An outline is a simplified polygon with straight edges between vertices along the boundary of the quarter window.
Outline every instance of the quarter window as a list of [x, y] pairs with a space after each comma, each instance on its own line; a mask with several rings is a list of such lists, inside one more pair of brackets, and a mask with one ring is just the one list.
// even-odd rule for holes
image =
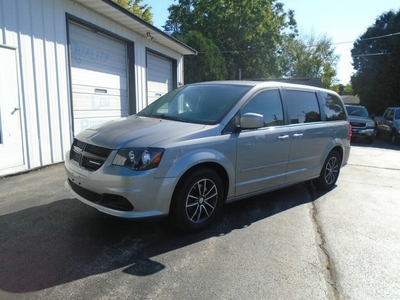
[[324, 109], [327, 121], [345, 120], [347, 119], [344, 107], [342, 102], [340, 98], [335, 95], [326, 93], [323, 92], [322, 95], [324, 99], [324, 103], [325, 103]]
[[241, 114], [249, 113], [250, 112], [255, 113], [262, 114], [264, 118], [264, 127], [278, 126], [283, 125], [283, 114], [281, 98], [278, 90], [268, 90], [262, 92], [258, 94], [242, 109]]
[[288, 103], [288, 108], [291, 120], [291, 124], [297, 124], [315, 122], [321, 121], [320, 112], [318, 101], [317, 97], [315, 92], [302, 91], [292, 90], [287, 90], [286, 92]]

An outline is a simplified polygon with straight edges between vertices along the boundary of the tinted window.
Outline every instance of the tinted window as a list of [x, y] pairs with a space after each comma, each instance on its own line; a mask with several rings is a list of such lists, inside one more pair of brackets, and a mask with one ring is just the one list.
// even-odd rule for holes
[[319, 106], [317, 97], [315, 92], [289, 90], [286, 91], [288, 101], [288, 108], [291, 120], [291, 124], [306, 123], [313, 122], [317, 122], [321, 120]]
[[278, 90], [267, 90], [269, 91], [264, 91], [258, 94], [242, 109], [241, 113], [242, 115], [246, 113], [251, 112], [261, 114], [264, 116], [264, 124], [266, 127], [273, 126], [278, 126], [283, 124], [283, 113], [281, 100], [280, 95]]
[[342, 101], [341, 100], [338, 96], [332, 94], [324, 93], [323, 91], [322, 96], [323, 96], [325, 105], [324, 104], [324, 109], [327, 121], [346, 120], [346, 116]]

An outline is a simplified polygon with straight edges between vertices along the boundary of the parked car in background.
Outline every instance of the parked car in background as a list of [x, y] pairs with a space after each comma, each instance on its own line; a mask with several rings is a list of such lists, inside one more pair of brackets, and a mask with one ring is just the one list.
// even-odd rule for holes
[[163, 96], [135, 115], [109, 122], [81, 132], [75, 137], [70, 151], [66, 154], [65, 165], [67, 176], [66, 186], [76, 198], [104, 213], [125, 218], [140, 218], [168, 216], [177, 227], [185, 231], [201, 230], [211, 222], [224, 204], [312, 179], [319, 189], [328, 190], [335, 186], [341, 167], [347, 164], [350, 151], [350, 127], [344, 105], [339, 95], [331, 91], [313, 87], [271, 82], [225, 81], [201, 83], [183, 86]]
[[400, 136], [400, 107], [388, 107], [382, 117], [375, 117], [376, 129], [377, 131], [375, 136], [385, 138], [390, 138], [392, 144], [397, 144]]
[[373, 141], [375, 136], [375, 123], [369, 114], [368, 110], [364, 106], [356, 105], [345, 105], [348, 115], [350, 123], [352, 126], [352, 140], [359, 139], [364, 139], [365, 142], [370, 144], [374, 142]]

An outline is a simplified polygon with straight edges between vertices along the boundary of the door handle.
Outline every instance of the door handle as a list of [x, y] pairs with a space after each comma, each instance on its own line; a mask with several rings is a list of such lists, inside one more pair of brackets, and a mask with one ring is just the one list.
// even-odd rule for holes
[[295, 138], [299, 138], [303, 137], [303, 134], [301, 133], [297, 133], [299, 134], [293, 134], [294, 139]]
[[15, 107], [13, 111], [12, 110], [11, 115], [12, 115], [16, 114], [14, 113], [20, 110], [20, 108]]
[[278, 135], [278, 140], [282, 140], [280, 141], [285, 140], [289, 138], [289, 135], [280, 135], [279, 137]]

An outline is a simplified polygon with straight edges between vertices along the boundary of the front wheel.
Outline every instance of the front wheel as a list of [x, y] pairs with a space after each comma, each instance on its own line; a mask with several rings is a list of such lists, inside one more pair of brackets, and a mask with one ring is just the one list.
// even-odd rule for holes
[[396, 145], [397, 141], [397, 136], [398, 136], [397, 132], [392, 132], [391, 135], [391, 143], [394, 145]]
[[372, 137], [367, 137], [366, 136], [365, 141], [367, 144], [372, 144], [374, 140], [374, 138]]
[[322, 169], [319, 177], [313, 180], [314, 183], [319, 189], [324, 190], [329, 190], [333, 188], [338, 178], [340, 171], [341, 161], [339, 153], [336, 151], [332, 151], [327, 157]]
[[181, 179], [173, 196], [170, 212], [170, 218], [174, 225], [181, 230], [186, 232], [202, 230], [203, 229], [210, 224], [222, 207], [224, 196], [223, 186], [221, 178], [214, 170], [207, 168], [202, 168], [190, 173]]

